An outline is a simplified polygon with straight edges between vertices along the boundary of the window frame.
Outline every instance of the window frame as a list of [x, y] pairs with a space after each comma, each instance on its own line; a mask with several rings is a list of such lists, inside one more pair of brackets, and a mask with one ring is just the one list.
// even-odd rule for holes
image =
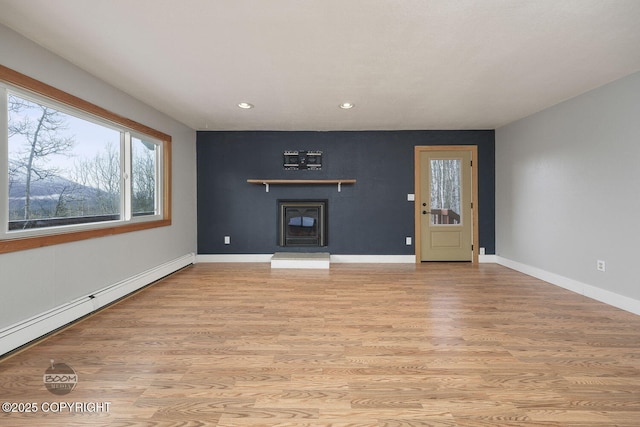
[[[5, 253], [107, 236], [171, 225], [171, 136], [117, 114], [4, 66], [0, 64], [0, 82], [43, 98], [45, 100], [69, 109], [78, 117], [94, 117], [100, 122], [112, 123], [131, 136], [151, 139], [161, 147], [156, 170], [159, 175], [156, 192], [159, 213], [155, 215], [127, 218], [123, 215], [120, 220], [82, 224], [75, 226], [57, 226], [31, 230], [27, 233], [18, 233], [14, 236], [3, 232], [0, 238], [0, 254]], [[3, 175], [8, 170], [7, 145], [7, 118], [1, 113], [0, 146], [0, 163]], [[6, 231], [8, 194], [7, 188], [0, 188], [0, 195], [3, 199], [2, 204], [3, 210], [0, 214], [2, 225]], [[132, 185], [129, 180], [125, 187]], [[6, 178], [2, 185], [6, 187]], [[3, 109], [6, 113], [6, 105]]]

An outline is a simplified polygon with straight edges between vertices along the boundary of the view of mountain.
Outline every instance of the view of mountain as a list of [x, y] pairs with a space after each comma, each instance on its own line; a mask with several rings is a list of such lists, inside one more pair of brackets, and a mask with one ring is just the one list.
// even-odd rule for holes
[[[79, 216], [108, 214], [117, 213], [119, 194], [110, 194], [102, 190], [83, 185], [65, 178], [53, 175], [42, 179], [32, 178], [30, 195], [31, 211], [31, 218], [45, 218]], [[26, 200], [26, 173], [15, 173], [10, 176], [9, 189], [9, 211], [11, 220], [23, 220]]]

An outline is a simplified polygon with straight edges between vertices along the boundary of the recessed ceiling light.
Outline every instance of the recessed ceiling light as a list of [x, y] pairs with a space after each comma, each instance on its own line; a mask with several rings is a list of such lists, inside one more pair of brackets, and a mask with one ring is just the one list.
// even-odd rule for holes
[[342, 109], [350, 109], [354, 107], [354, 104], [349, 102], [345, 102], [341, 104], [338, 106]]
[[255, 106], [251, 104], [246, 102], [242, 102], [238, 104], [238, 107], [244, 109], [250, 109], [254, 107]]

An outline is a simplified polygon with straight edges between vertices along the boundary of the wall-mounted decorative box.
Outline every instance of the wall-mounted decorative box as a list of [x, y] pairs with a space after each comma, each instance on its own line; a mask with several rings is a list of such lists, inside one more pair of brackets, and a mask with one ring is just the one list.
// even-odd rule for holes
[[283, 165], [285, 170], [320, 170], [322, 167], [322, 151], [310, 151], [288, 150], [283, 153]]

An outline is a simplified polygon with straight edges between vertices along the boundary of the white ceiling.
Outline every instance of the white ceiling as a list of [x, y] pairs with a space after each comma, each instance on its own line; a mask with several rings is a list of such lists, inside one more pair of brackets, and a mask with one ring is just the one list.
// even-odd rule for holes
[[[194, 129], [235, 130], [494, 129], [606, 83], [640, 70], [640, 0], [63, 0], [0, 0], [0, 22], [89, 72]], [[337, 106], [346, 100], [357, 104], [352, 110], [342, 110]], [[243, 100], [256, 106], [244, 111], [236, 106]]]

